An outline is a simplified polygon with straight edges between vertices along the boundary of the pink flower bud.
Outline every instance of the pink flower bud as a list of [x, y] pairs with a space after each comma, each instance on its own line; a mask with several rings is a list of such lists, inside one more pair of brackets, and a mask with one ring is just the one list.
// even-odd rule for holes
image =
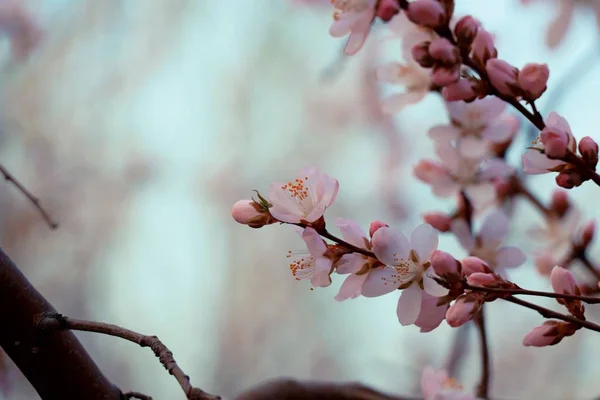
[[387, 22], [391, 20], [400, 10], [398, 4], [397, 0], [380, 0], [376, 13], [376, 14], [382, 21]]
[[583, 179], [582, 175], [578, 172], [574, 170], [566, 170], [561, 172], [556, 176], [555, 180], [558, 186], [568, 189], [571, 189], [575, 187], [579, 186], [583, 183]]
[[497, 196], [500, 200], [510, 195], [514, 192], [514, 187], [513, 182], [509, 179], [499, 178], [492, 182], [494, 184]]
[[581, 235], [581, 241], [577, 244], [579, 245], [585, 249], [586, 248], [587, 248], [592, 241], [595, 235], [595, 227], [596, 225], [595, 220], [591, 220], [586, 223], [586, 224], [582, 230]]
[[572, 273], [568, 270], [559, 266], [555, 266], [552, 270], [550, 277], [553, 290], [555, 293], [564, 294], [576, 294], [579, 290], [576, 283], [575, 279]]
[[446, 13], [444, 8], [437, 0], [418, 0], [410, 3], [407, 10], [407, 16], [409, 20], [418, 25], [434, 29], [443, 25], [446, 20]]
[[552, 269], [556, 266], [557, 260], [549, 253], [542, 253], [544, 254], [537, 255], [534, 260], [537, 269], [539, 273], [546, 276], [550, 275]]
[[535, 328], [527, 334], [523, 340], [523, 346], [531, 346], [540, 347], [557, 344], [564, 336], [560, 334], [559, 325], [563, 323], [556, 321], [546, 321], [541, 325]]
[[551, 209], [557, 213], [560, 218], [569, 210], [570, 204], [567, 191], [562, 190], [558, 189], [553, 191], [551, 199]]
[[448, 253], [439, 250], [435, 250], [431, 255], [430, 259], [432, 267], [437, 275], [444, 277], [450, 275], [459, 275], [461, 272], [461, 266], [459, 262], [453, 257]]
[[479, 86], [476, 81], [466, 78], [461, 78], [456, 82], [446, 86], [442, 90], [442, 96], [445, 100], [449, 102], [456, 101], [463, 101], [470, 102], [475, 100], [479, 96], [480, 92]]
[[578, 146], [580, 154], [585, 162], [592, 167], [595, 168], [598, 162], [598, 158], [599, 148], [597, 144], [591, 137], [587, 136], [582, 138]]
[[568, 149], [569, 137], [568, 133], [555, 127], [546, 126], [540, 134], [541, 141], [544, 146], [544, 152], [547, 157], [551, 159], [560, 159], [564, 157]]
[[431, 42], [426, 41], [418, 44], [414, 46], [411, 50], [412, 56], [415, 61], [421, 66], [425, 68], [430, 68], [434, 65], [435, 61], [429, 52], [429, 49]]
[[481, 307], [484, 301], [483, 296], [478, 293], [468, 293], [457, 298], [453, 305], [449, 307], [446, 313], [446, 322], [452, 327], [457, 327], [462, 325], [471, 320]]
[[441, 65], [437, 65], [433, 67], [431, 78], [432, 82], [437, 85], [443, 87], [458, 81], [460, 77], [460, 65], [453, 66], [449, 67]]
[[375, 232], [379, 229], [383, 227], [389, 227], [389, 225], [381, 221], [378, 220], [376, 221], [371, 222], [369, 230], [369, 234], [371, 238], [372, 238]]
[[524, 92], [523, 96], [530, 101], [538, 99], [545, 91], [547, 87], [547, 82], [549, 78], [549, 69], [547, 64], [540, 64], [530, 63], [525, 65], [518, 75], [518, 81], [519, 85]]
[[487, 31], [480, 26], [477, 28], [477, 32], [472, 43], [472, 58], [482, 66], [486, 65], [487, 61], [493, 58], [497, 58], [497, 51], [494, 46], [494, 40], [492, 35]]
[[498, 287], [501, 281], [498, 276], [494, 274], [486, 273], [476, 272], [469, 275], [467, 279], [467, 283], [472, 286], [489, 287]]
[[506, 96], [515, 96], [519, 94], [518, 79], [518, 69], [504, 61], [494, 58], [493, 58], [488, 60], [485, 66], [489, 79], [492, 85], [497, 91]]
[[413, 172], [417, 179], [429, 184], [434, 184], [440, 182], [442, 182], [447, 179], [452, 179], [448, 172], [444, 167], [439, 164], [426, 160], [421, 160], [414, 168]]
[[477, 257], [471, 256], [461, 259], [462, 271], [463, 275], [467, 277], [475, 273], [491, 273], [492, 271], [489, 265], [482, 260]]
[[232, 216], [235, 221], [241, 224], [247, 225], [253, 228], [259, 228], [267, 224], [274, 222], [274, 220], [269, 213], [264, 211], [261, 206], [252, 200], [240, 200], [235, 203], [232, 208], [231, 213]]
[[470, 47], [477, 33], [478, 29], [481, 25], [479, 21], [471, 16], [468, 15], [461, 18], [457, 23], [455, 27], [455, 33], [459, 46], [464, 47]]
[[448, 39], [444, 38], [438, 38], [431, 42], [428, 48], [429, 53], [431, 57], [445, 65], [450, 66], [454, 65], [460, 62], [460, 57], [458, 48], [453, 45]]
[[427, 213], [423, 215], [424, 221], [433, 227], [437, 230], [441, 232], [449, 232], [451, 223], [453, 219], [448, 215], [443, 213], [435, 212], [430, 212], [432, 213]]

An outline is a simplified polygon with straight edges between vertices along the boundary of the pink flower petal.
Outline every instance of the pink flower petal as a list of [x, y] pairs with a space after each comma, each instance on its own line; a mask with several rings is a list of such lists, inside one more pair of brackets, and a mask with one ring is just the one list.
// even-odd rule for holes
[[548, 28], [546, 36], [546, 42], [550, 48], [555, 48], [563, 39], [567, 32], [572, 20], [575, 7], [575, 2], [571, 1], [559, 1], [559, 12]]
[[393, 114], [398, 112], [405, 108], [406, 106], [417, 103], [423, 99], [427, 93], [426, 91], [408, 91], [410, 92], [397, 93], [393, 94], [386, 98], [382, 100], [382, 111], [387, 114]]
[[331, 284], [331, 280], [329, 275], [327, 272], [320, 270], [322, 271], [315, 271], [311, 279], [311, 284], [315, 287], [326, 287], [330, 285]]
[[475, 240], [472, 235], [467, 223], [464, 219], [460, 218], [452, 221], [451, 226], [451, 230], [457, 238], [462, 247], [469, 252], [475, 247]]
[[437, 306], [438, 298], [425, 293], [421, 293], [421, 307], [419, 315], [414, 324], [419, 327], [421, 332], [430, 332], [439, 326], [444, 319], [448, 306], [447, 304], [441, 306]]
[[483, 247], [496, 247], [501, 243], [508, 233], [509, 225], [508, 227], [509, 222], [507, 217], [501, 210], [496, 210], [487, 216], [484, 221], [481, 229], [479, 235], [482, 240]]
[[411, 235], [411, 246], [417, 253], [419, 257], [419, 261], [422, 263], [428, 261], [432, 252], [437, 249], [438, 243], [438, 233], [433, 227], [428, 224], [422, 224], [415, 228]]
[[411, 247], [407, 238], [402, 234], [389, 227], [382, 227], [375, 232], [371, 241], [373, 247], [373, 251], [379, 260], [386, 265], [394, 265], [402, 258], [407, 260]]
[[335, 222], [341, 233], [344, 240], [355, 246], [365, 249], [367, 248], [366, 243], [370, 242], [369, 241], [366, 234], [360, 227], [357, 223], [351, 220], [346, 219], [338, 218]]
[[460, 155], [465, 158], [470, 159], [481, 159], [487, 154], [488, 150], [488, 145], [485, 140], [471, 136], [467, 136], [460, 139], [457, 144]]
[[548, 159], [545, 155], [534, 149], [529, 149], [526, 153], [522, 155], [523, 171], [530, 174], [544, 174], [549, 172], [559, 166], [564, 164], [564, 162], [560, 160], [554, 160]]
[[313, 257], [318, 257], [323, 255], [327, 251], [327, 247], [325, 243], [318, 233], [312, 228], [308, 227], [309, 228], [305, 228], [302, 234], [302, 237], [306, 244], [309, 251]]
[[496, 255], [496, 268], [509, 268], [516, 267], [522, 265], [526, 261], [526, 257], [525, 253], [516, 247], [502, 247], [497, 250]]
[[448, 376], [445, 370], [437, 370], [430, 366], [426, 366], [423, 370], [421, 377], [421, 388], [422, 394], [425, 399], [434, 399], [442, 389], [444, 384], [447, 380]]
[[362, 288], [362, 295], [366, 297], [377, 297], [391, 292], [398, 289], [399, 285], [393, 284], [397, 277], [397, 272], [395, 268], [385, 266], [387, 267], [379, 267], [372, 270], [368, 273], [368, 276], [365, 281]]
[[369, 274], [358, 275], [352, 274], [346, 278], [341, 286], [339, 291], [337, 295], [335, 296], [335, 300], [339, 301], [343, 301], [348, 299], [352, 299], [358, 297], [361, 293], [363, 285]]
[[418, 317], [421, 306], [421, 296], [422, 290], [415, 284], [413, 284], [402, 291], [402, 293], [398, 302], [397, 313], [399, 322], [404, 326], [414, 324]]
[[439, 284], [429, 275], [425, 274], [423, 277], [423, 284], [425, 292], [429, 295], [433, 296], [437, 298], [442, 297], [448, 294], [449, 290]]
[[439, 125], [433, 127], [428, 131], [428, 135], [431, 139], [436, 140], [455, 140], [459, 138], [461, 133], [458, 129], [452, 126], [446, 125]]
[[344, 254], [336, 264], [336, 272], [339, 274], [346, 274], [355, 273], [361, 270], [366, 261], [364, 257], [357, 253], [350, 253], [348, 254]]

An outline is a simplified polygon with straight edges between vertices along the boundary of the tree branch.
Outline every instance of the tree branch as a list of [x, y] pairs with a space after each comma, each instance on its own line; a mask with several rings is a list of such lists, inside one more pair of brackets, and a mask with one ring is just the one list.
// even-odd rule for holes
[[465, 284], [463, 288], [473, 291], [489, 293], [507, 294], [516, 295], [525, 295], [571, 300], [579, 300], [585, 303], [592, 304], [596, 304], [600, 303], [600, 297], [585, 296], [568, 294], [563, 294], [551, 292], [534, 291], [518, 288], [519, 289], [499, 288], [492, 288], [476, 286]]
[[477, 326], [480, 338], [481, 360], [481, 367], [482, 369], [480, 381], [477, 387], [477, 396], [480, 398], [485, 399], [489, 398], [489, 383], [491, 374], [490, 373], [490, 359], [484, 315], [484, 305], [474, 318], [475, 325]]
[[116, 325], [98, 322], [73, 319], [55, 313], [42, 315], [37, 322], [37, 328], [45, 332], [54, 332], [68, 330], [72, 330], [99, 333], [124, 339], [137, 344], [142, 347], [150, 347], [161, 363], [169, 373], [175, 377], [189, 400], [219, 400], [220, 397], [209, 394], [198, 388], [192, 386], [189, 378], [178, 365], [174, 359], [171, 351], [155, 336], [150, 336], [141, 334]]
[[0, 247], [0, 319], [2, 326], [0, 330], [0, 345], [32, 385], [42, 399], [122, 400], [122, 392], [105, 377], [72, 332], [66, 331], [57, 332], [40, 337], [34, 323], [35, 318], [41, 314], [56, 312], [50, 303], [35, 289]]
[[301, 382], [285, 378], [266, 382], [248, 390], [236, 397], [235, 400], [318, 400], [322, 399], [335, 400], [422, 400], [422, 397], [404, 397], [385, 394], [374, 390], [358, 383]]

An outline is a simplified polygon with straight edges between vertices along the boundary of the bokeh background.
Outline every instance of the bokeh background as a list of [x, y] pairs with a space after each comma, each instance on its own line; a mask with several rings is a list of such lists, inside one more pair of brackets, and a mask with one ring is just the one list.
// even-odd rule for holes
[[[257, 231], [233, 223], [228, 210], [237, 199], [251, 197], [253, 188], [265, 191], [271, 181], [286, 180], [304, 166], [312, 163], [340, 180], [340, 193], [327, 218], [350, 217], [365, 226], [377, 218], [409, 233], [426, 210], [452, 210], [452, 202], [433, 198], [428, 187], [411, 176], [411, 165], [432, 153], [426, 129], [446, 119], [440, 99], [435, 95], [391, 118], [380, 113], [378, 101], [390, 89], [374, 80], [376, 67], [401, 55], [399, 42], [385, 41], [385, 27], [377, 26], [364, 49], [351, 59], [341, 56], [342, 42], [327, 35], [333, 9], [327, 1], [89, 0], [24, 1], [44, 35], [27, 59], [13, 59], [7, 39], [2, 43], [0, 161], [37, 195], [62, 227], [51, 232], [30, 204], [8, 183], [0, 189], [0, 243], [39, 290], [65, 315], [115, 323], [140, 332], [159, 335], [197, 386], [228, 397], [268, 378], [287, 376], [304, 379], [357, 380], [384, 391], [417, 396], [422, 366], [446, 367], [457, 332], [444, 324], [433, 332], [421, 335], [416, 327], [400, 327], [395, 316], [396, 295], [339, 302], [333, 300], [341, 279], [327, 289], [310, 291], [308, 283], [293, 280], [286, 263], [286, 251], [302, 249], [303, 243], [291, 228], [272, 226]], [[594, 14], [588, 7], [579, 9], [564, 41], [551, 51], [543, 39], [549, 22], [556, 13], [558, 1], [538, 2], [525, 7], [518, 1], [457, 0], [457, 15], [474, 14], [496, 36], [501, 57], [519, 67], [528, 62], [547, 62], [552, 68], [548, 92], [539, 103], [545, 114], [554, 109], [568, 118], [576, 137], [599, 137], [597, 123], [600, 94], [600, 40]], [[497, 302], [488, 307], [493, 373], [492, 396], [503, 399], [592, 399], [600, 392], [600, 339], [583, 330], [554, 348], [522, 348], [521, 339], [543, 319], [532, 311]], [[182, 399], [180, 389], [148, 350], [110, 337], [78, 334], [106, 375], [124, 390], [137, 390], [161, 399]], [[5, 356], [0, 356], [1, 399], [34, 399], [38, 396]], [[470, 326], [462, 330], [464, 357], [455, 374], [470, 389], [479, 379], [478, 340]], [[509, 241], [529, 253], [535, 245], [527, 235], [527, 227], [541, 220], [533, 207], [518, 203]], [[588, 183], [571, 192], [586, 218], [597, 218], [598, 187]], [[530, 289], [549, 289], [549, 282], [538, 274], [530, 261], [510, 276]], [[533, 190], [547, 201], [555, 185], [552, 176], [529, 178]], [[440, 247], [458, 257], [466, 255], [453, 238], [444, 236]], [[525, 138], [510, 154], [516, 166], [526, 143]], [[600, 319], [600, 312], [589, 306], [589, 317]], [[541, 300], [540, 304], [558, 309], [556, 302]], [[600, 251], [594, 247], [591, 254], [600, 264]]]

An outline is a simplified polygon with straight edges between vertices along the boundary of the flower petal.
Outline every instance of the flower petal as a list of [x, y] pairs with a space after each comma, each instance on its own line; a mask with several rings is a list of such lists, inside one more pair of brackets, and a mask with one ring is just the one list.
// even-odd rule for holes
[[372, 238], [373, 251], [379, 260], [386, 265], [395, 265], [399, 259], [407, 259], [411, 248], [410, 244], [407, 238], [402, 234], [389, 227], [382, 227], [375, 232]]
[[460, 155], [465, 158], [472, 159], [480, 159], [484, 157], [488, 151], [488, 145], [486, 141], [472, 136], [468, 136], [460, 139], [457, 144]]
[[411, 235], [411, 246], [417, 253], [419, 257], [419, 261], [422, 263], [428, 261], [432, 252], [437, 249], [438, 243], [438, 233], [433, 227], [428, 224], [422, 224], [415, 228]]
[[368, 276], [363, 285], [362, 290], [362, 295], [366, 297], [377, 297], [391, 292], [397, 289], [400, 286], [390, 282], [395, 282], [397, 275], [395, 268], [385, 266], [387, 267], [381, 267], [375, 268], [368, 273]]
[[565, 164], [562, 160], [552, 160], [548, 158], [544, 154], [537, 150], [533, 149], [530, 149], [522, 155], [523, 171], [530, 174], [543, 174], [547, 173], [561, 165]]
[[422, 293], [420, 314], [414, 324], [419, 327], [421, 332], [429, 332], [438, 327], [444, 319], [448, 308], [447, 304], [437, 306], [438, 298], [430, 295], [426, 293]]
[[509, 226], [509, 221], [506, 215], [501, 210], [495, 210], [486, 217], [479, 233], [482, 243], [484, 247], [497, 247], [508, 234]]
[[420, 91], [411, 91], [393, 94], [386, 98], [382, 100], [381, 105], [383, 112], [387, 114], [393, 114], [400, 111], [409, 105], [417, 103], [423, 99], [428, 92], [418, 90]]
[[336, 264], [336, 272], [339, 274], [343, 274], [356, 273], [362, 269], [363, 265], [367, 262], [363, 256], [357, 253], [351, 253], [347, 254], [344, 254]]
[[471, 233], [467, 223], [465, 219], [460, 218], [452, 221], [451, 226], [451, 230], [457, 238], [463, 248], [469, 252], [475, 247], [475, 240]]
[[308, 227], [303, 230], [302, 237], [306, 244], [309, 251], [313, 257], [319, 257], [323, 255], [327, 251], [327, 247], [325, 243], [318, 233], [312, 228]]
[[398, 321], [404, 326], [414, 324], [418, 317], [421, 307], [421, 295], [422, 291], [415, 283], [403, 290], [398, 302], [397, 311]]
[[423, 286], [426, 293], [437, 298], [445, 296], [448, 294], [449, 290], [439, 284], [429, 275], [425, 274], [423, 277]]
[[502, 247], [497, 250], [496, 255], [496, 266], [502, 268], [510, 268], [519, 266], [523, 264], [526, 260], [526, 256], [523, 251], [516, 247]]
[[344, 240], [355, 246], [365, 249], [367, 248], [367, 244], [369, 241], [366, 234], [360, 227], [357, 223], [351, 220], [347, 219], [338, 218], [335, 222], [341, 233]]
[[335, 296], [335, 300], [339, 301], [343, 301], [348, 299], [352, 299], [357, 297], [361, 295], [363, 285], [369, 274], [358, 275], [352, 274], [346, 278], [341, 286], [339, 291], [337, 295]]

